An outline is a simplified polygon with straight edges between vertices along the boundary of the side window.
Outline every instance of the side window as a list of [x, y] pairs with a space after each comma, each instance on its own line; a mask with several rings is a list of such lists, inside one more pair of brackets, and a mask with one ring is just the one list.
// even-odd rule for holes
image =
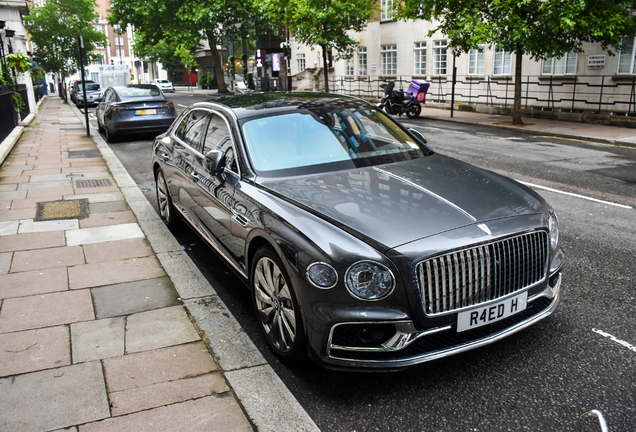
[[177, 129], [175, 135], [185, 143], [197, 151], [203, 153], [202, 149], [203, 141], [208, 119], [206, 111], [200, 110], [193, 110], [185, 117]]
[[238, 173], [238, 169], [230, 131], [226, 123], [222, 117], [217, 114], [212, 113], [210, 116], [210, 121], [206, 136], [203, 153], [205, 154], [212, 150], [218, 149], [225, 153], [227, 162], [227, 167], [232, 171]]

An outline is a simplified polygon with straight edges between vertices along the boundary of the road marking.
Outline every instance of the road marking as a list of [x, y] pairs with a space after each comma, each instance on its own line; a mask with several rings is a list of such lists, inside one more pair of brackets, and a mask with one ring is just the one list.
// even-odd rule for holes
[[634, 147], [632, 146], [625, 146], [616, 144], [599, 142], [592, 141], [588, 140], [569, 138], [554, 136], [541, 136], [539, 137], [546, 138], [557, 139], [571, 141], [587, 143], [621, 148], [634, 149]]
[[619, 339], [612, 335], [601, 330], [593, 329], [592, 330], [592, 331], [604, 337], [608, 338], [614, 342], [627, 348], [635, 352], [636, 352], [636, 346], [633, 345], [625, 341]]
[[533, 188], [540, 189], [556, 193], [558, 193], [574, 197], [591, 201], [603, 204], [614, 206], [621, 208], [628, 209], [633, 209], [633, 207], [616, 203], [609, 202], [578, 194], [562, 191], [555, 189], [522, 181], [520, 180], [516, 180], [520, 183]]

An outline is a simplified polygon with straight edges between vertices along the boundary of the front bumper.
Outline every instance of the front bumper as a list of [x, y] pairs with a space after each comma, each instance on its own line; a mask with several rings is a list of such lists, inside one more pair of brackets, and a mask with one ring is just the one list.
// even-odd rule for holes
[[[464, 332], [458, 333], [454, 323], [418, 331], [411, 320], [357, 322], [342, 322], [333, 326], [329, 334], [325, 356], [322, 360], [326, 367], [337, 368], [396, 369], [438, 359], [480, 347], [500, 340], [524, 329], [551, 315], [558, 307], [560, 300], [561, 270], [551, 275], [543, 290], [530, 296], [525, 310], [500, 321]], [[374, 339], [381, 340], [374, 343]]]

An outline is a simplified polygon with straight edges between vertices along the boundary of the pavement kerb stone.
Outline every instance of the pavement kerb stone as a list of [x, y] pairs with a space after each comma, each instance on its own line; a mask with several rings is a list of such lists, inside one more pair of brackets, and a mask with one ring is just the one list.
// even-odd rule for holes
[[[317, 426], [277, 375], [243, 330], [224, 303], [219, 299], [214, 289], [182, 249], [173, 250], [178, 243], [167, 228], [160, 230], [161, 218], [154, 212], [149, 212], [148, 205], [152, 208], [141, 192], [132, 178], [97, 131], [90, 125], [91, 137], [102, 154], [114, 179], [130, 206], [165, 272], [171, 280], [184, 303], [187, 311], [196, 323], [212, 317], [216, 328], [221, 330], [206, 336], [206, 341], [211, 348], [213, 355], [231, 386], [233, 381], [239, 386], [240, 392], [233, 390], [247, 415], [260, 432], [301, 431], [320, 431]], [[71, 107], [84, 126], [86, 126], [84, 114], [72, 104]], [[161, 251], [153, 249], [162, 244]]]

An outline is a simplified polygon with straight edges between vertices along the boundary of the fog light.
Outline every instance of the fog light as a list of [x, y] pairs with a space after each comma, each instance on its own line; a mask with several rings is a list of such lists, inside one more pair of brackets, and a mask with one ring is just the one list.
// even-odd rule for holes
[[362, 327], [358, 332], [358, 337], [362, 342], [370, 344], [373, 343], [380, 343], [386, 339], [383, 329], [376, 327]]

